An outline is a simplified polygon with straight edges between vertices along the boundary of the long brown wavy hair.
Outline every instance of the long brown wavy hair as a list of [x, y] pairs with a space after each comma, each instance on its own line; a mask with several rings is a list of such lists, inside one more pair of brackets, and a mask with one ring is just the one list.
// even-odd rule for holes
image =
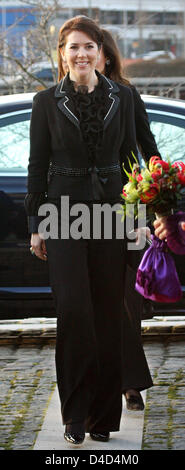
[[103, 33], [101, 29], [94, 20], [83, 15], [79, 15], [72, 18], [66, 21], [62, 26], [59, 31], [57, 48], [58, 64], [58, 82], [65, 76], [66, 72], [64, 68], [60, 49], [65, 46], [67, 36], [73, 31], [81, 31], [87, 34], [93, 41], [97, 43], [99, 50], [103, 42]]
[[103, 33], [103, 44], [102, 44], [104, 55], [110, 62], [109, 64], [105, 64], [105, 68], [104, 75], [116, 82], [121, 83], [127, 86], [131, 86], [130, 82], [124, 75], [122, 63], [122, 60], [120, 52], [116, 42], [111, 33], [107, 30], [103, 28], [101, 30]]

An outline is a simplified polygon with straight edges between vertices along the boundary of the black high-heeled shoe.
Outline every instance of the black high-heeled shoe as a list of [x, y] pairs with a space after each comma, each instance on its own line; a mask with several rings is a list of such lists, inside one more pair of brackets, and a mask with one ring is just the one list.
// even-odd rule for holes
[[80, 424], [76, 423], [73, 425], [74, 424], [66, 425], [66, 426], [64, 434], [64, 437], [66, 441], [72, 444], [78, 445], [83, 443], [85, 437], [85, 433], [83, 424], [79, 423]]
[[101, 433], [90, 433], [90, 437], [94, 440], [106, 442], [108, 441], [110, 437], [110, 433], [108, 432], [103, 432]]
[[145, 408], [144, 403], [142, 397], [139, 391], [137, 391], [137, 394], [132, 392], [132, 390], [129, 390], [125, 392], [124, 393], [126, 401], [126, 406], [128, 410], [137, 411], [145, 410], [143, 409]]

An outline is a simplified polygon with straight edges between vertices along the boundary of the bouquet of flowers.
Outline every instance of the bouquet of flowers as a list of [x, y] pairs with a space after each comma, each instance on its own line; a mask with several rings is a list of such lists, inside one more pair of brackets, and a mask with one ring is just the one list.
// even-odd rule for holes
[[121, 196], [125, 203], [122, 207], [123, 215], [124, 217], [129, 204], [134, 205], [134, 211], [135, 217], [137, 217], [138, 211], [138, 204], [146, 204], [147, 214], [150, 220], [154, 219], [156, 214], [164, 215], [169, 214], [177, 205], [177, 201], [185, 195], [185, 164], [182, 162], [176, 162], [172, 164], [169, 159], [168, 162], [162, 160], [157, 156], [151, 156], [148, 167], [146, 165], [141, 171], [136, 157], [133, 155], [135, 162], [132, 166], [130, 163], [131, 172], [129, 172], [123, 168], [128, 177], [128, 183], [123, 188]]
[[[185, 165], [182, 161], [171, 164], [170, 160], [167, 162], [162, 160], [157, 156], [150, 157], [149, 166], [140, 170], [137, 160], [133, 154], [135, 161], [132, 167], [130, 163], [131, 172], [130, 173], [125, 170], [129, 181], [123, 188], [122, 197], [125, 203], [122, 208], [124, 218], [125, 214], [130, 215], [128, 210], [130, 204], [134, 205], [134, 213], [136, 218], [138, 215], [138, 204], [146, 204], [146, 208], [149, 219], [153, 220], [157, 214], [161, 216], [167, 215], [171, 213], [172, 209], [176, 208], [178, 199], [181, 199], [185, 193]], [[158, 238], [152, 234], [152, 239], [151, 246], [146, 250], [137, 271], [135, 289], [146, 298], [159, 302], [178, 302], [182, 296], [182, 292], [176, 269], [174, 260], [171, 255], [168, 248], [167, 242]]]

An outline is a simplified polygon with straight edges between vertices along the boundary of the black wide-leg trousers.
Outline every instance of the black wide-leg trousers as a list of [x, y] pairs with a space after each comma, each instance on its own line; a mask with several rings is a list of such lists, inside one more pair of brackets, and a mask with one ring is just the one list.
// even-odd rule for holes
[[98, 431], [119, 431], [122, 407], [122, 345], [123, 337], [123, 284], [125, 265], [125, 241], [120, 239], [56, 239], [49, 238], [46, 243], [49, 267], [50, 282], [54, 298], [57, 315], [56, 368], [58, 389], [60, 398], [63, 424], [75, 423], [84, 421], [86, 432]]

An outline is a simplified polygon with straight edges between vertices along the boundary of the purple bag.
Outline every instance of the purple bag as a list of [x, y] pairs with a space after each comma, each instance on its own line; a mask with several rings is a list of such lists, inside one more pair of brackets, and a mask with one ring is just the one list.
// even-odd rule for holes
[[185, 222], [185, 213], [183, 212], [178, 212], [175, 214], [167, 217], [167, 229], [169, 230], [169, 234], [167, 237], [167, 243], [172, 252], [176, 254], [180, 254], [184, 255], [185, 253], [185, 231], [183, 231], [180, 225], [180, 222]]
[[152, 236], [152, 244], [146, 251], [141, 261], [137, 271], [135, 289], [143, 296], [154, 301], [167, 303], [180, 301], [182, 295], [181, 287], [176, 270], [175, 263], [169, 252], [166, 242], [153, 235]]

